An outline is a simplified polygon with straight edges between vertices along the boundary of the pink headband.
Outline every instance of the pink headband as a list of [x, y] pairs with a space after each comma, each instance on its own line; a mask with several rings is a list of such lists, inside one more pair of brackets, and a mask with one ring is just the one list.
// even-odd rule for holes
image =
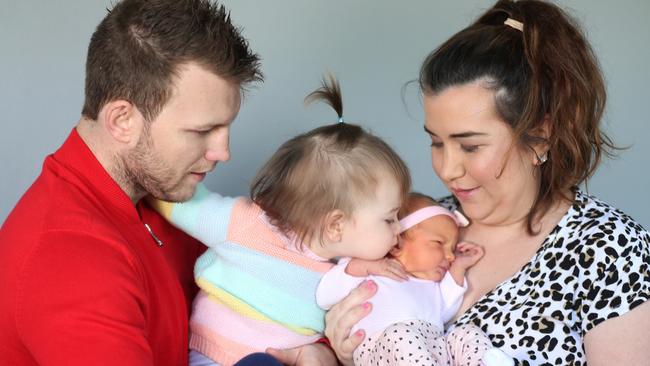
[[400, 221], [401, 228], [400, 233], [405, 231], [423, 221], [432, 217], [439, 215], [446, 215], [453, 219], [456, 224], [460, 227], [466, 227], [470, 222], [458, 211], [451, 212], [445, 208], [440, 206], [428, 206], [415, 211], [402, 219]]

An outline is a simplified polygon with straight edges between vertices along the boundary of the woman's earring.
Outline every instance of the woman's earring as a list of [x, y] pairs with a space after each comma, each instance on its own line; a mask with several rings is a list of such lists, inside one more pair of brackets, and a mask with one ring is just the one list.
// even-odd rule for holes
[[540, 156], [541, 155], [537, 155], [537, 165], [540, 166], [544, 164], [548, 159], [548, 154], [546, 151], [545, 153]]

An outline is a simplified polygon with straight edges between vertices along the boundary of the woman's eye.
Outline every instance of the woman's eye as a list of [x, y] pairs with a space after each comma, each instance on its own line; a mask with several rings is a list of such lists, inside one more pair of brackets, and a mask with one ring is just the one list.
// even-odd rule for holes
[[479, 146], [480, 145], [461, 145], [462, 150], [466, 152], [475, 152], [478, 150]]
[[442, 142], [432, 141], [430, 146], [437, 149], [440, 148], [442, 148], [443, 144]]
[[385, 222], [390, 225], [394, 224], [397, 221], [394, 219], [385, 219]]

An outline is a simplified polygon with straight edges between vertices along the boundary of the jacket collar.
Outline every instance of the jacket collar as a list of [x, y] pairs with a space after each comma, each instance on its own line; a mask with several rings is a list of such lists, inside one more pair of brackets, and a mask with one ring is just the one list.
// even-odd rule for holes
[[99, 199], [100, 203], [107, 209], [133, 223], [141, 221], [137, 210], [130, 198], [115, 181], [97, 159], [88, 146], [80, 136], [74, 127], [64, 143], [52, 156], [55, 161], [64, 167], [64, 171], [59, 174], [65, 175], [66, 170], [71, 175], [68, 179], [75, 180], [88, 191]]

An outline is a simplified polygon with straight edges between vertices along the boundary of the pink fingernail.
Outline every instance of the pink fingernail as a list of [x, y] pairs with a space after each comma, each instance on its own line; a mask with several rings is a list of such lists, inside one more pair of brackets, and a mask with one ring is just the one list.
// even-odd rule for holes
[[368, 310], [370, 307], [370, 303], [366, 302], [367, 303], [363, 303], [362, 305], [365, 310]]
[[369, 280], [365, 282], [365, 287], [370, 290], [374, 290], [376, 286], [375, 282], [371, 280]]

